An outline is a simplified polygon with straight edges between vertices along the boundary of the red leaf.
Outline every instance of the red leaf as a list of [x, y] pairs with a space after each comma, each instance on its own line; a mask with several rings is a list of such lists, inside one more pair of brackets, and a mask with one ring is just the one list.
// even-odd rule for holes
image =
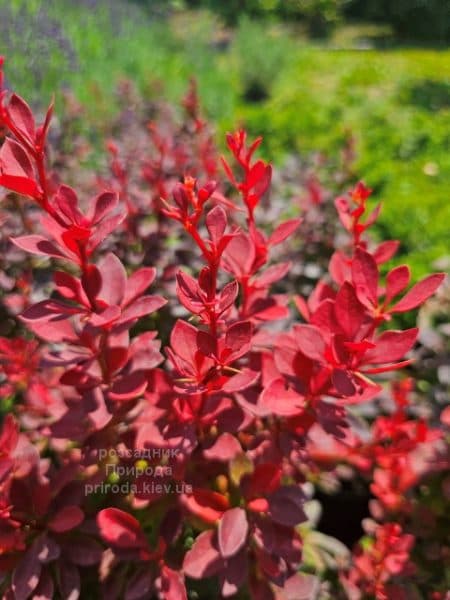
[[124, 376], [114, 382], [109, 392], [109, 397], [114, 400], [119, 401], [127, 401], [141, 396], [144, 392], [147, 386], [147, 379], [142, 371], [138, 371]]
[[20, 319], [26, 322], [47, 321], [65, 319], [70, 317], [71, 315], [79, 313], [80, 309], [71, 307], [71, 306], [55, 300], [44, 300], [27, 308], [20, 317]]
[[170, 338], [170, 345], [175, 350], [177, 355], [189, 364], [195, 364], [195, 355], [197, 351], [197, 335], [199, 330], [192, 325], [182, 320], [178, 320], [172, 330]]
[[227, 559], [235, 555], [245, 544], [248, 532], [248, 523], [245, 510], [237, 507], [226, 511], [219, 522], [218, 531], [218, 544], [220, 552], [223, 558]]
[[244, 369], [229, 379], [222, 387], [222, 391], [228, 393], [233, 393], [241, 391], [253, 385], [258, 381], [260, 374], [259, 372], [248, 369]]
[[114, 373], [120, 369], [125, 366], [125, 365], [128, 360], [128, 348], [124, 347], [105, 348], [105, 358], [107, 365], [109, 373]]
[[391, 313], [404, 312], [414, 309], [422, 304], [438, 289], [445, 277], [445, 273], [436, 273], [438, 274], [433, 274], [425, 278], [413, 286], [406, 294], [390, 311]]
[[80, 280], [67, 273], [58, 271], [54, 273], [54, 279], [58, 293], [62, 295], [64, 298], [75, 301], [87, 307], [91, 306], [82, 286]]
[[346, 280], [350, 278], [351, 272], [350, 265], [348, 260], [341, 252], [337, 250], [333, 254], [330, 260], [328, 267], [329, 272], [332, 278], [338, 285], [342, 285]]
[[266, 166], [262, 160], [258, 160], [252, 167], [249, 172], [247, 176], [246, 183], [248, 189], [250, 190], [264, 178], [265, 178]]
[[130, 514], [116, 508], [108, 508], [100, 511], [97, 516], [97, 524], [103, 539], [113, 546], [125, 549], [148, 549], [148, 543], [144, 533], [141, 528], [140, 523]]
[[296, 573], [286, 580], [283, 589], [283, 600], [318, 600], [321, 586], [320, 581], [316, 576], [308, 574]]
[[112, 253], [108, 253], [105, 258], [103, 258], [98, 267], [101, 275], [102, 285], [98, 296], [109, 305], [120, 306], [124, 296], [127, 283], [127, 278], [125, 269], [122, 263], [118, 257]]
[[224, 268], [229, 272], [236, 276], [238, 279], [249, 274], [255, 259], [255, 249], [254, 245], [248, 236], [243, 233], [239, 233], [233, 237], [233, 238], [227, 247], [223, 257]]
[[34, 142], [35, 134], [35, 121], [31, 110], [27, 103], [20, 97], [14, 94], [11, 97], [8, 107], [8, 112], [10, 117], [18, 131], [31, 142]]
[[23, 177], [10, 176], [3, 173], [0, 177], [0, 185], [21, 195], [28, 196], [33, 198], [37, 198], [40, 194], [40, 190], [36, 182], [33, 180]]
[[288, 220], [278, 226], [275, 230], [270, 236], [268, 240], [268, 245], [276, 245], [281, 243], [295, 232], [298, 228], [302, 221], [301, 217], [296, 219]]
[[119, 224], [123, 221], [125, 217], [125, 213], [120, 213], [112, 216], [108, 218], [104, 218], [98, 225], [97, 223], [94, 233], [90, 236], [88, 247], [91, 254], [99, 244], [113, 231], [117, 228]]
[[57, 512], [48, 523], [48, 527], [53, 531], [57, 533], [62, 533], [73, 529], [82, 523], [84, 519], [84, 513], [77, 505], [73, 505], [71, 506], [66, 506]]
[[212, 335], [205, 331], [198, 331], [196, 341], [198, 350], [204, 355], [206, 356], [215, 357], [217, 350], [217, 340]]
[[215, 575], [221, 569], [223, 562], [219, 553], [213, 542], [214, 531], [208, 530], [200, 534], [196, 539], [192, 547], [185, 555], [183, 565], [183, 571], [189, 577], [196, 579], [201, 579]]
[[390, 240], [380, 244], [373, 253], [373, 256], [377, 264], [382, 264], [386, 262], [392, 258], [396, 253], [399, 247], [400, 241]]
[[334, 305], [334, 309], [336, 320], [336, 326], [340, 328], [348, 339], [352, 339], [359, 329], [365, 317], [365, 312], [364, 308], [357, 298], [354, 288], [349, 282], [345, 282], [337, 294]]
[[268, 386], [264, 388], [259, 398], [258, 404], [270, 411], [270, 413], [281, 416], [293, 416], [302, 412], [305, 402], [304, 397], [289, 388], [286, 389], [284, 380], [280, 378], [271, 382]]
[[13, 451], [17, 444], [19, 437], [19, 430], [18, 425], [15, 419], [12, 414], [6, 414], [3, 424], [2, 431], [0, 437], [0, 450], [2, 455], [8, 455]]
[[266, 165], [264, 171], [263, 175], [256, 184], [253, 188], [253, 195], [256, 196], [254, 204], [264, 195], [270, 186], [272, 177], [272, 165]]
[[15, 238], [10, 238], [15, 245], [21, 249], [34, 254], [42, 256], [49, 256], [58, 258], [67, 259], [67, 257], [54, 243], [39, 235], [29, 235], [27, 236], [22, 236]]
[[278, 489], [280, 484], [282, 472], [280, 467], [273, 463], [260, 463], [255, 468], [255, 469], [251, 475], [249, 482], [249, 486], [246, 490], [246, 496], [252, 498], [266, 495]]
[[224, 513], [229, 507], [229, 502], [227, 498], [221, 494], [207, 489], [195, 488], [191, 494], [186, 494], [183, 498], [183, 502], [186, 508], [193, 514], [197, 516], [207, 523], [214, 523], [219, 520]]
[[389, 363], [402, 359], [407, 352], [412, 349], [417, 338], [418, 332], [418, 328], [413, 328], [403, 331], [392, 330], [383, 332], [375, 341], [376, 347], [366, 352], [363, 358], [365, 364]]
[[160, 296], [153, 295], [151, 296], [143, 296], [137, 299], [124, 310], [118, 322], [121, 325], [128, 324], [132, 321], [149, 315], [158, 310], [168, 302]]
[[156, 269], [152, 267], [144, 267], [133, 273], [128, 279], [122, 305], [126, 306], [138, 297], [142, 295], [153, 282], [156, 274]]
[[367, 218], [364, 224], [364, 227], [367, 228], [373, 224], [374, 223], [375, 223], [378, 218], [381, 211], [382, 206], [381, 202], [374, 207], [374, 208]]
[[226, 462], [236, 457], [242, 450], [240, 443], [237, 440], [231, 433], [224, 432], [216, 439], [213, 445], [203, 451], [204, 456], [209, 460], [213, 460]]
[[94, 201], [94, 210], [92, 215], [91, 220], [94, 225], [100, 222], [106, 215], [114, 210], [118, 203], [118, 197], [117, 193], [113, 192], [103, 192], [96, 197]]
[[82, 227], [86, 225], [84, 217], [78, 208], [78, 199], [75, 191], [70, 187], [66, 185], [61, 185], [58, 189], [57, 193], [54, 198], [54, 202], [61, 217], [63, 214], [66, 218], [65, 221], [68, 225], [73, 224]]
[[109, 327], [113, 323], [117, 321], [121, 314], [120, 308], [116, 306], [108, 306], [107, 308], [97, 313], [92, 313], [90, 320], [90, 324], [96, 327]]
[[204, 310], [204, 305], [200, 288], [196, 280], [189, 275], [181, 271], [179, 271], [176, 276], [177, 284], [177, 295], [180, 301], [187, 310], [195, 314], [198, 314]]
[[235, 280], [225, 285], [220, 294], [217, 308], [219, 313], [220, 314], [226, 311], [235, 301], [238, 295], [239, 291], [239, 283]]
[[225, 344], [226, 348], [230, 349], [234, 360], [246, 353], [249, 349], [252, 335], [252, 324], [248, 321], [243, 321], [231, 325], [227, 330], [225, 337]]
[[73, 343], [78, 343], [79, 338], [75, 333], [73, 326], [69, 320], [57, 320], [53, 321], [41, 321], [27, 322], [27, 327], [42, 339], [48, 342], [60, 342], [67, 341]]
[[248, 311], [248, 315], [254, 320], [263, 321], [273, 321], [286, 318], [289, 316], [289, 309], [284, 305], [280, 303], [280, 299], [276, 297], [261, 298], [252, 303]]
[[283, 278], [289, 271], [291, 267], [291, 263], [290, 262], [286, 263], [280, 263], [272, 266], [264, 270], [262, 274], [256, 278], [253, 279], [253, 284], [255, 287], [264, 289]]
[[378, 281], [379, 277], [378, 268], [375, 260], [372, 255], [358, 248], [357, 247], [352, 264], [352, 278], [358, 300], [364, 305], [369, 307], [377, 305], [377, 301]]
[[386, 279], [386, 301], [389, 302], [396, 296], [406, 288], [409, 283], [410, 279], [410, 268], [406, 265], [401, 265], [388, 272]]
[[170, 568], [164, 564], [161, 571], [160, 587], [161, 585], [160, 594], [161, 600], [187, 600], [187, 595], [185, 587], [183, 574]]
[[206, 226], [213, 244], [217, 246], [225, 231], [227, 224], [227, 216], [225, 210], [221, 206], [217, 205], [207, 214], [206, 219]]
[[95, 300], [97, 297], [101, 288], [102, 282], [101, 275], [97, 267], [97, 266], [90, 264], [84, 268], [81, 280], [83, 288], [88, 296], [91, 300]]
[[304, 355], [313, 360], [324, 361], [325, 341], [322, 334], [319, 329], [312, 325], [296, 325], [294, 328], [294, 334], [296, 341], [298, 347]]
[[229, 165], [224, 157], [221, 157], [221, 161], [225, 171], [228, 177], [233, 184], [234, 185], [236, 185], [236, 181], [234, 177], [233, 173]]
[[332, 373], [332, 380], [338, 394], [351, 397], [356, 393], [356, 388], [351, 374], [343, 369], [334, 369]]
[[0, 173], [6, 174], [10, 176], [29, 179], [34, 181], [34, 173], [32, 163], [26, 151], [19, 143], [12, 139], [7, 137], [0, 149]]
[[284, 486], [272, 493], [269, 499], [269, 513], [274, 521], [282, 525], [290, 527], [295, 526], [307, 520], [306, 516], [303, 509], [304, 499], [303, 493], [299, 487], [292, 485], [290, 486]]

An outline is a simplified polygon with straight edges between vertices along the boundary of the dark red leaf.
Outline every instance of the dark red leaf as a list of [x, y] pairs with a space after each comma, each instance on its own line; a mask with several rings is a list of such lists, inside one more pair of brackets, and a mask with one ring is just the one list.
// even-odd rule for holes
[[94, 210], [91, 219], [94, 225], [100, 222], [106, 215], [114, 210], [118, 203], [118, 197], [117, 193], [113, 192], [103, 192], [97, 196], [93, 202], [94, 206]]
[[59, 562], [59, 586], [62, 598], [66, 598], [68, 600], [78, 600], [80, 597], [80, 586], [81, 586], [79, 570], [76, 566], [66, 561], [62, 562]]
[[16, 600], [27, 600], [33, 591], [38, 585], [41, 574], [42, 566], [39, 560], [37, 552], [38, 549], [37, 544], [33, 544], [21, 558], [12, 575], [12, 587]]
[[127, 582], [125, 590], [124, 600], [143, 600], [143, 598], [150, 598], [153, 587], [153, 578], [152, 573], [147, 565], [144, 568], [137, 571], [131, 576]]
[[66, 506], [57, 512], [48, 523], [48, 526], [53, 532], [60, 533], [72, 530], [83, 522], [84, 518], [84, 513], [77, 505], [73, 505], [71, 506]]
[[300, 488], [293, 485], [281, 487], [270, 495], [269, 500], [269, 513], [274, 521], [282, 525], [290, 527], [295, 526], [307, 520], [303, 507], [305, 499]]

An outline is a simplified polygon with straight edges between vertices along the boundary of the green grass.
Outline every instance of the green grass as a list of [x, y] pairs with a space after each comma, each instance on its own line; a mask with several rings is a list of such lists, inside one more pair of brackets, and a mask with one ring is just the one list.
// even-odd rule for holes
[[[450, 52], [426, 50], [358, 51], [299, 48], [295, 63], [284, 72], [274, 91], [272, 99], [262, 107], [241, 107], [253, 129], [265, 133], [275, 157], [287, 149], [305, 152], [319, 149], [331, 155], [337, 154], [347, 131], [355, 135], [358, 160], [354, 171], [374, 189], [385, 204], [379, 233], [402, 240], [402, 251], [421, 273], [428, 269], [432, 261], [449, 252], [450, 222], [450, 205], [448, 193], [450, 178], [450, 106], [441, 106], [450, 100]], [[428, 98], [425, 93], [431, 82], [440, 83], [443, 98]], [[424, 89], [424, 97], [418, 101], [416, 89]]]
[[[91, 130], [115, 111], [114, 88], [117, 78], [125, 76], [133, 79], [144, 94], [151, 95], [163, 85], [166, 98], [174, 102], [181, 97], [192, 74], [197, 77], [206, 112], [216, 122], [219, 135], [239, 124], [245, 124], [252, 133], [266, 136], [263, 152], [279, 165], [289, 153], [321, 150], [332, 157], [336, 156], [349, 132], [355, 137], [358, 158], [355, 170], [385, 203], [379, 230], [380, 237], [392, 237], [402, 240], [402, 257], [407, 256], [416, 277], [429, 270], [434, 260], [449, 252], [450, 208], [448, 193], [450, 176], [450, 50], [414, 49], [365, 50], [347, 49], [353, 42], [346, 33], [336, 35], [331, 45], [315, 45], [278, 27], [242, 21], [236, 33], [221, 30], [219, 23], [208, 13], [181, 14], [167, 22], [156, 20], [133, 4], [117, 1], [120, 29], [112, 29], [110, 3], [99, 0], [97, 10], [88, 12], [82, 5], [64, 0], [35, 1], [27, 3], [31, 11], [45, 10], [60, 23], [77, 56], [78, 69], [71, 71], [50, 37], [47, 41], [49, 58], [39, 65], [41, 76], [33, 79], [26, 67], [34, 43], [32, 31], [15, 49], [7, 64], [9, 79], [22, 95], [45, 101], [61, 84], [69, 85], [87, 108], [87, 129]], [[225, 50], [220, 48], [219, 40], [224, 37], [232, 41]], [[23, 4], [23, 0], [13, 0], [14, 7]]]

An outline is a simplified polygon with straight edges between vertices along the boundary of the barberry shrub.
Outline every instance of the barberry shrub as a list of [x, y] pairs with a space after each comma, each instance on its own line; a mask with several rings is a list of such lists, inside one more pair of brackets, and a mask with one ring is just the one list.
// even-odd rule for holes
[[[313, 570], [302, 553], [308, 524], [309, 484], [341, 462], [353, 467], [369, 480], [374, 500], [368, 536], [334, 578], [336, 597], [345, 593], [350, 598], [407, 598], [415, 572], [411, 517], [418, 509], [407, 493], [428, 474], [448, 466], [442, 430], [407, 414], [411, 381], [393, 383], [394, 412], [376, 418], [364, 436], [355, 424], [354, 408], [388, 393], [383, 375], [408, 367], [419, 330], [390, 328], [393, 316], [418, 308], [437, 290], [445, 275], [435, 273], [409, 288], [410, 272], [406, 264], [386, 271], [384, 266], [398, 249], [395, 240], [373, 245], [367, 231], [379, 217], [380, 205], [368, 211], [369, 189], [361, 182], [335, 205], [349, 243], [333, 253], [327, 273], [307, 298], [282, 292], [292, 264], [273, 259], [274, 249], [299, 233], [300, 217], [262, 228], [257, 213], [268, 198], [273, 167], [255, 156], [262, 139], [249, 143], [243, 130], [226, 136], [231, 159], [221, 159], [226, 178], [218, 183], [219, 166], [209, 133], [199, 115], [195, 86], [184, 101], [191, 125], [170, 142], [152, 125], [149, 132], [160, 158], [140, 161], [140, 175], [148, 184], [148, 197], [133, 193], [132, 165], [121, 159], [119, 146], [110, 141], [111, 177], [96, 182], [108, 186], [85, 201], [49, 167], [48, 140], [52, 107], [39, 125], [24, 99], [1, 91], [0, 124], [6, 132], [0, 151], [0, 181], [15, 209], [4, 215], [5, 226], [19, 215], [23, 231], [3, 242], [10, 297], [4, 300], [5, 309], [19, 317], [9, 336], [0, 339], [1, 392], [5, 416], [0, 441], [0, 587], [6, 599], [104, 597], [130, 600], [237, 597], [257, 600], [315, 598], [321, 594], [320, 569]], [[157, 265], [166, 251], [163, 273], [152, 266], [152, 247]], [[180, 153], [179, 137], [195, 139]], [[151, 287], [165, 290], [165, 296], [147, 291]], [[177, 255], [171, 249], [182, 242], [184, 250]], [[145, 264], [136, 266], [139, 251]]]

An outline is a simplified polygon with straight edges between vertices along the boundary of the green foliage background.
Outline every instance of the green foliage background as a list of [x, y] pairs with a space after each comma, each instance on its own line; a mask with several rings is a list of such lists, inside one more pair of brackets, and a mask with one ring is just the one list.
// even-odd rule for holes
[[[58, 108], [61, 89], [68, 86], [87, 108], [86, 131], [91, 138], [101, 140], [103, 125], [116, 109], [114, 89], [119, 77], [134, 79], [142, 93], [152, 97], [164, 95], [168, 100], [179, 101], [192, 74], [197, 78], [206, 113], [217, 125], [219, 134], [244, 123], [252, 133], [265, 135], [264, 153], [280, 166], [288, 154], [322, 151], [332, 157], [338, 154], [350, 133], [356, 141], [357, 162], [354, 173], [374, 189], [385, 204], [379, 231], [380, 236], [402, 239], [401, 251], [413, 265], [415, 278], [430, 270], [431, 262], [449, 253], [450, 206], [448, 193], [450, 178], [450, 50], [441, 44], [435, 48], [400, 45], [390, 28], [378, 25], [346, 23], [344, 11], [358, 15], [358, 3], [323, 2], [333, 23], [341, 23], [324, 42], [310, 37], [310, 22], [303, 15], [293, 26], [274, 19], [276, 3], [268, 1], [242, 15], [234, 11], [235, 28], [226, 27], [220, 16], [224, 11], [186, 10], [186, 3], [113, 0], [0, 0], [1, 31], [0, 50], [7, 58], [6, 68], [9, 86], [41, 108], [55, 91]], [[258, 20], [251, 16], [264, 8], [264, 20]]]

